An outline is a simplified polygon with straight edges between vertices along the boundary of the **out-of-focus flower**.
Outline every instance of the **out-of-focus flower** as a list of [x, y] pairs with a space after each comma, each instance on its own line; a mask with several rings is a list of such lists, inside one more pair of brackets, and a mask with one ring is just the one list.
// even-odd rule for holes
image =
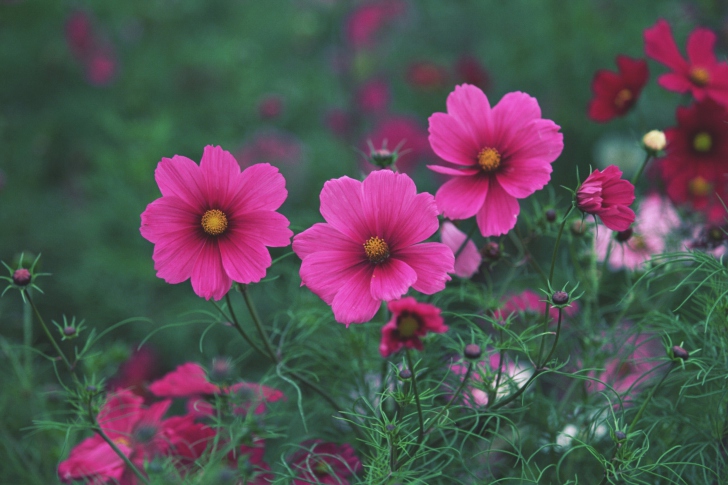
[[[480, 253], [472, 240], [469, 240], [455, 259], [454, 270], [454, 274], [463, 278], [470, 278], [478, 271], [483, 259]], [[467, 235], [461, 231], [451, 222], [446, 221], [441, 225], [440, 232], [442, 242], [448, 246], [455, 254], [465, 242]]]
[[621, 233], [615, 233], [605, 230], [597, 231], [595, 241], [595, 252], [600, 262], [606, 258], [609, 250], [609, 263], [612, 268], [627, 268], [631, 270], [635, 270], [654, 255], [661, 254], [665, 249], [667, 236], [680, 225], [680, 218], [670, 202], [657, 194], [650, 194], [643, 199], [637, 211], [634, 225], [625, 232]]
[[478, 87], [485, 92], [489, 90], [491, 83], [490, 75], [483, 65], [482, 65], [477, 57], [470, 55], [462, 55], [456, 62], [454, 68], [455, 74], [457, 78], [456, 81], [460, 83], [470, 84]]
[[383, 357], [387, 357], [405, 347], [420, 350], [424, 349], [420, 337], [424, 337], [428, 332], [443, 333], [448, 330], [440, 313], [440, 309], [434, 305], [418, 302], [411, 296], [388, 302], [388, 309], [393, 314], [388, 323], [382, 327], [382, 337], [379, 350]]
[[269, 120], [277, 118], [282, 114], [284, 106], [284, 101], [282, 96], [275, 94], [268, 94], [261, 98], [258, 103], [258, 113], [261, 119], [265, 120]]
[[447, 273], [453, 270], [454, 259], [452, 251], [443, 243], [422, 243], [439, 228], [434, 198], [428, 193], [417, 193], [415, 184], [409, 176], [387, 170], [374, 171], [362, 182], [346, 177], [327, 181], [320, 195], [321, 203], [320, 211], [327, 223], [319, 223], [294, 237], [293, 250], [302, 260], [300, 272], [302, 283], [331, 306], [337, 321], [346, 324], [370, 321], [378, 310], [381, 302], [398, 299], [411, 287], [420, 292], [431, 294], [442, 290], [450, 277]]
[[475, 216], [482, 235], [487, 237], [506, 233], [515, 226], [520, 209], [518, 199], [527, 197], [547, 184], [552, 170], [551, 163], [560, 155], [563, 148], [563, 135], [557, 131], [561, 128], [551, 121], [541, 118], [541, 111], [536, 99], [522, 92], [509, 93], [492, 109], [486, 96], [479, 88], [466, 84], [457, 87], [447, 98], [447, 113], [435, 113], [429, 119], [430, 143], [437, 156], [459, 167], [428, 166], [431, 170], [453, 177], [438, 189], [436, 196], [438, 208], [449, 219], [465, 219]]
[[[392, 115], [380, 120], [364, 140], [363, 146], [369, 143], [376, 148], [384, 147], [390, 150], [397, 148], [398, 154], [396, 166], [399, 171], [409, 173], [415, 169], [418, 161], [430, 159], [434, 156], [429, 144], [426, 130], [422, 127], [416, 119], [408, 116], [398, 115]], [[372, 167], [364, 167], [365, 170], [370, 171]]]
[[329, 131], [337, 137], [341, 138], [345, 138], [352, 132], [353, 122], [350, 113], [342, 109], [336, 108], [331, 108], [324, 115], [324, 124]]
[[618, 72], [603, 70], [597, 71], [592, 82], [592, 89], [594, 96], [589, 105], [588, 114], [591, 119], [598, 122], [606, 122], [616, 117], [625, 115], [636, 102], [649, 77], [647, 62], [642, 59], [633, 59], [619, 54], [616, 59]]
[[599, 216], [606, 227], [616, 231], [626, 230], [634, 221], [635, 217], [633, 210], [628, 207], [635, 200], [634, 187], [629, 181], [621, 179], [622, 173], [617, 166], [608, 166], [602, 173], [597, 168], [590, 174], [577, 190], [576, 195], [576, 207], [585, 213]]
[[666, 186], [667, 194], [676, 205], [689, 204], [692, 209], [705, 213], [709, 222], [721, 223], [726, 214], [720, 199], [727, 202], [728, 166], [728, 110], [709, 99], [686, 107], [677, 107], [677, 126], [666, 130], [667, 145], [664, 156], [659, 165], [661, 174]]
[[683, 58], [678, 49], [667, 21], [660, 19], [656, 24], [644, 31], [645, 49], [646, 55], [669, 67], [673, 72], [662, 74], [658, 79], [658, 83], [665, 89], [681, 93], [691, 92], [695, 99], [699, 101], [710, 98], [724, 106], [728, 106], [728, 64], [718, 62], [714, 52], [716, 37], [712, 31], [704, 28], [697, 28], [690, 33], [687, 42], [687, 49], [688, 59]]
[[[472, 384], [464, 389], [462, 399], [463, 404], [473, 408], [487, 405], [489, 401], [488, 392], [492, 393], [496, 385], [497, 375], [500, 371], [501, 375], [495, 394], [497, 398], [504, 397], [515, 391], [529, 379], [533, 372], [531, 367], [522, 363], [517, 363], [505, 358], [501, 368], [500, 353], [491, 349], [487, 360], [476, 363], [470, 377]], [[462, 380], [467, 373], [467, 365], [452, 363], [449, 367], [451, 372]]]
[[108, 388], [116, 390], [127, 389], [138, 395], [145, 397], [147, 393], [146, 385], [151, 379], [157, 375], [157, 355], [148, 345], [140, 348], [132, 353], [128, 360], [121, 364], [115, 376], [109, 381]]
[[[547, 297], [539, 294], [531, 290], [525, 290], [520, 293], [506, 296], [502, 300], [502, 306], [494, 312], [494, 317], [499, 320], [504, 321], [512, 314], [530, 314], [537, 318], [543, 319]], [[573, 317], [579, 310], [579, 305], [577, 301], [572, 301], [569, 306], [562, 309], [563, 314], [562, 317]], [[550, 308], [551, 323], [556, 324], [558, 319], [559, 308]]]
[[371, 79], [359, 87], [356, 94], [356, 103], [359, 109], [366, 113], [375, 113], [384, 111], [388, 106], [390, 98], [390, 91], [389, 84], [383, 79]]
[[380, 36], [383, 27], [397, 17], [405, 13], [407, 7], [405, 2], [398, 0], [378, 0], [363, 3], [352, 11], [347, 18], [345, 28], [346, 36], [350, 44], [357, 49], [372, 48]]
[[358, 472], [362, 466], [352, 447], [348, 444], [337, 445], [333, 443], [327, 443], [320, 440], [314, 440], [301, 444], [307, 449], [296, 452], [292, 458], [291, 468], [298, 474], [293, 481], [293, 485], [307, 485], [314, 483], [325, 485], [347, 485], [351, 482], [347, 479]]
[[443, 88], [449, 83], [449, 78], [447, 70], [443, 67], [428, 61], [418, 61], [410, 64], [407, 68], [405, 78], [408, 84], [417, 89], [428, 91], [432, 91]]
[[140, 234], [155, 245], [153, 256], [157, 276], [172, 284], [191, 279], [193, 290], [202, 298], [219, 300], [228, 292], [233, 281], [246, 284], [261, 281], [272, 261], [266, 246], [281, 247], [289, 245], [292, 233], [288, 227], [289, 221], [276, 211], [286, 198], [285, 180], [275, 167], [268, 164], [257, 164], [246, 169], [241, 173], [239, 164], [232, 155], [219, 147], [206, 146], [200, 165], [185, 157], [175, 155], [172, 159], [162, 158], [154, 174], [163, 196], [149, 204], [141, 216]]
[[93, 28], [91, 18], [88, 13], [79, 10], [74, 12], [66, 21], [65, 30], [67, 44], [72, 54], [85, 68], [87, 80], [93, 85], [102, 86], [112, 83], [117, 71], [118, 63], [114, 50], [109, 42], [96, 33]]
[[695, 227], [691, 239], [682, 242], [682, 246], [686, 249], [691, 250], [699, 250], [710, 253], [716, 257], [722, 257], [726, 252], [726, 242], [728, 242], [728, 236], [726, 233], [726, 229], [718, 225], [708, 224], [709, 225]]
[[108, 47], [96, 49], [88, 58], [85, 63], [86, 75], [89, 82], [94, 85], [101, 86], [109, 84], [115, 77], [117, 69], [117, 62], [114, 52]]
[[81, 60], [85, 59], [94, 48], [95, 38], [93, 31], [89, 14], [81, 10], [76, 10], [67, 19], [65, 25], [65, 34], [67, 45], [76, 59]]

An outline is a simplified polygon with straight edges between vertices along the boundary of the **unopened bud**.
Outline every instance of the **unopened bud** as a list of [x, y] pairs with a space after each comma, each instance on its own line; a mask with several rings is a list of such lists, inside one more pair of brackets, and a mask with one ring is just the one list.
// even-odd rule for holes
[[399, 372], [399, 378], [403, 380], [407, 380], [411, 378], [412, 376], [412, 372], [408, 369], [404, 369]]
[[97, 391], [98, 390], [96, 386], [92, 385], [87, 385], [85, 389], [87, 392], [91, 392], [92, 393]]
[[672, 347], [672, 353], [675, 358], [678, 358], [684, 360], [688, 360], [689, 356], [689, 352], [680, 346], [676, 345]]
[[480, 358], [482, 354], [481, 347], [476, 344], [466, 344], [464, 351], [464, 356], [468, 359], [475, 360]]
[[552, 300], [553, 304], [557, 305], [561, 305], [566, 304], [569, 300], [569, 296], [567, 292], [563, 291], [555, 291], [552, 296]]
[[501, 251], [500, 246], [497, 242], [488, 242], [481, 250], [481, 255], [485, 258], [489, 260], [493, 260], [494, 261], [500, 259], [501, 255]]
[[220, 358], [215, 358], [212, 363], [212, 367], [208, 373], [208, 378], [210, 382], [217, 383], [226, 381], [230, 379], [232, 372], [232, 367], [230, 362], [228, 359]]
[[393, 433], [396, 429], [396, 426], [392, 424], [387, 424], [385, 427], [386, 430], [391, 433], [392, 431]]
[[643, 136], [642, 143], [645, 150], [649, 152], [653, 155], [665, 149], [666, 143], [666, 137], [663, 131], [657, 130], [652, 130]]
[[630, 227], [626, 229], [627, 230], [617, 232], [615, 236], [616, 241], [620, 242], [620, 243], [628, 241], [632, 236], [633, 234], [633, 229]]
[[21, 287], [27, 286], [31, 281], [32, 277], [28, 269], [23, 268], [19, 268], [13, 273], [12, 278], [14, 284]]
[[369, 155], [370, 161], [373, 164], [381, 168], [386, 168], [392, 166], [396, 162], [397, 156], [397, 152], [392, 152], [384, 148], [381, 149], [376, 149], [371, 151]]
[[584, 221], [580, 220], [576, 220], [572, 223], [571, 227], [571, 231], [574, 235], [579, 236], [584, 235], [587, 230], [587, 225]]
[[67, 326], [63, 328], [63, 334], [67, 337], [71, 337], [75, 335], [77, 331], [75, 327], [71, 326]]
[[615, 437], [618, 441], [622, 441], [625, 440], [627, 436], [626, 435], [623, 431], [618, 430], [618, 431], [615, 432]]
[[545, 213], [545, 217], [548, 222], [551, 223], [555, 222], [556, 218], [556, 211], [553, 209], [548, 209]]

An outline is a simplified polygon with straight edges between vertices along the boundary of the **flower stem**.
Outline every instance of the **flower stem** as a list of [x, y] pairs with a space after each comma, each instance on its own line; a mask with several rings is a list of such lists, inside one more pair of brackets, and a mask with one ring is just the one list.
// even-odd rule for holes
[[[471, 375], [474, 366], [473, 362], [470, 362], [466, 373], [459, 386], [455, 392], [446, 404], [438, 413], [424, 432], [425, 435], [431, 431], [436, 424], [439, 419], [447, 410], [452, 405], [456, 398], [460, 395]], [[413, 376], [414, 378], [414, 371]]]
[[416, 372], [413, 365], [410, 349], [406, 349], [406, 354], [405, 352], [408, 367], [412, 373], [412, 387], [418, 414], [419, 428], [417, 443], [417, 449], [419, 449], [423, 441], [425, 432], [424, 426], [424, 422], [421, 404], [417, 387], [417, 383]]
[[[230, 313], [230, 319], [233, 325], [241, 336], [250, 346], [261, 354], [266, 354], [257, 344], [255, 344], [252, 340], [247, 334], [242, 327], [239, 322], [235, 314], [228, 293], [225, 297]], [[213, 301], [219, 312], [226, 318], [228, 318], [228, 316], [217, 303]]]
[[540, 368], [534, 370], [534, 372], [524, 385], [511, 395], [496, 403], [489, 409], [493, 411], [500, 408], [511, 402], [521, 395], [536, 378], [544, 369]]
[[642, 174], [645, 168], [651, 157], [651, 154], [649, 153], [648, 152], [640, 168], [631, 181], [632, 185], [636, 186], [637, 182]]
[[73, 374], [75, 374], [75, 369], [68, 360], [49, 330], [31, 297], [30, 293], [26, 290], [22, 290], [27, 298], [27, 300], [30, 304], [45, 333], [55, 349], [59, 356], [68, 368], [69, 371]]
[[238, 285], [238, 286], [247, 306], [252, 319], [260, 336], [264, 343], [267, 352], [272, 361], [276, 363], [280, 362], [278, 357], [263, 327], [254, 305], [249, 294], [247, 285], [243, 284]]
[[541, 366], [547, 363], [552, 357], [557, 345], [559, 339], [562, 320], [562, 309], [560, 306], [558, 309], [558, 320], [556, 333], [554, 342], [550, 351], [548, 355], [545, 360], [541, 364]]
[[[28, 301], [23, 301], [23, 342], [25, 347], [24, 352], [24, 357], [27, 377], [29, 381], [32, 381], [33, 364], [33, 356], [31, 348], [33, 341], [32, 308]], [[28, 296], [31, 290], [27, 290]]]
[[638, 411], [637, 415], [633, 419], [628, 429], [627, 433], [628, 437], [633, 430], [635, 426], [641, 417], [643, 413], [657, 389], [661, 386], [667, 377], [676, 366], [674, 361], [670, 363], [670, 367], [665, 373], [659, 382], [654, 386], [645, 400]]

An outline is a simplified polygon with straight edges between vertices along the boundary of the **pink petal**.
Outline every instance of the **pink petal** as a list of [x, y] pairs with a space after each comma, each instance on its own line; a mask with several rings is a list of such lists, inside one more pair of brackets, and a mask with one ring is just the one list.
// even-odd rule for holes
[[451, 163], [464, 166], [474, 166], [477, 162], [477, 156], [481, 148], [462, 124], [459, 120], [448, 114], [442, 113], [435, 113], [428, 118], [429, 126], [429, 141], [433, 150], [440, 158]]
[[[455, 260], [454, 269], [454, 274], [464, 278], [471, 278], [478, 270], [482, 262], [482, 257], [479, 252], [473, 241], [470, 239]], [[466, 240], [466, 234], [458, 229], [453, 223], [446, 221], [441, 225], [441, 236], [442, 242], [448, 246], [455, 254]]]
[[287, 191], [285, 187], [285, 180], [276, 167], [266, 163], [259, 163], [249, 167], [236, 176], [235, 186], [239, 189], [229, 196], [225, 204], [231, 214], [238, 214], [258, 211], [262, 210], [275, 211], [283, 204], [287, 196]]
[[194, 211], [189, 205], [177, 197], [171, 196], [165, 196], [150, 203], [141, 215], [141, 224], [140, 231], [143, 237], [149, 241], [155, 243], [172, 233], [179, 231], [192, 233], [200, 230], [201, 213]]
[[232, 155], [218, 146], [207, 145], [204, 149], [202, 158], [200, 162], [200, 170], [204, 183], [203, 189], [206, 199], [208, 205], [207, 209], [221, 209], [228, 208], [232, 197], [236, 194], [237, 190], [238, 178], [240, 174], [240, 166]]
[[189, 362], [179, 366], [174, 370], [148, 386], [149, 391], [159, 397], [187, 397], [202, 394], [214, 394], [219, 392], [219, 387], [207, 381], [207, 375], [204, 369], [197, 363]]
[[257, 242], [270, 247], [284, 247], [290, 245], [290, 239], [293, 235], [292, 231], [288, 228], [289, 222], [287, 218], [278, 212], [266, 210], [251, 212], [240, 215], [236, 214], [230, 220], [230, 230], [239, 233], [243, 233]]
[[412, 285], [414, 289], [426, 294], [433, 294], [444, 289], [446, 282], [452, 280], [448, 273], [453, 273], [454, 257], [452, 250], [445, 245], [440, 243], [432, 242], [418, 244], [405, 248], [398, 252], [397, 257], [411, 267], [417, 274], [417, 281]]
[[306, 286], [314, 293], [324, 300], [327, 304], [331, 304], [335, 296], [345, 281], [347, 281], [363, 268], [373, 271], [371, 263], [367, 260], [362, 247], [362, 251], [358, 253], [331, 250], [327, 251], [320, 251], [310, 254], [303, 259], [300, 270], [302, 284]]
[[490, 176], [480, 174], [472, 177], [459, 177], [451, 179], [440, 187], [436, 194], [436, 200], [438, 208], [447, 218], [454, 219], [465, 219], [474, 216], [481, 208], [485, 200], [489, 185]]
[[436, 165], [426, 165], [429, 169], [435, 172], [447, 175], [460, 176], [470, 176], [478, 174], [481, 170], [478, 168], [473, 168], [459, 169]]
[[[348, 325], [352, 323], [363, 323], [371, 320], [376, 314], [380, 307], [381, 301], [373, 298], [371, 293], [372, 265], [362, 265], [348, 275], [348, 279], [344, 281], [339, 280], [339, 289], [331, 304], [336, 321]], [[314, 257], [310, 256], [306, 261]]]
[[714, 47], [716, 40], [716, 36], [711, 30], [704, 28], [697, 28], [692, 31], [687, 40], [687, 50], [688, 58], [691, 64], [706, 67], [716, 64], [716, 59], [714, 51]]
[[674, 92], [685, 93], [694, 87], [684, 75], [673, 73], [667, 73], [659, 76], [658, 79], [658, 84], [665, 89]]
[[355, 242], [328, 224], [324, 223], [317, 223], [310, 228], [295, 236], [293, 242], [293, 250], [298, 256], [302, 260], [310, 254], [321, 251], [342, 251], [352, 253], [358, 256], [364, 257], [363, 244]]
[[635, 221], [635, 213], [629, 208], [622, 205], [617, 205], [608, 208], [608, 209], [601, 211], [598, 214], [605, 226], [614, 231], [623, 231], [629, 228], [629, 226]]
[[169, 234], [157, 241], [153, 253], [154, 267], [157, 272], [157, 276], [162, 279], [171, 284], [176, 284], [185, 281], [191, 277], [194, 265], [205, 241], [205, 238], [194, 232], [186, 231], [179, 231], [174, 233]]
[[488, 191], [488, 195], [481, 209], [476, 216], [476, 220], [481, 233], [485, 237], [494, 236], [504, 234], [511, 230], [515, 225], [520, 209], [519, 204], [516, 198], [510, 195], [503, 189], [495, 178], [492, 178]]
[[674, 40], [670, 26], [664, 19], [659, 19], [653, 27], [649, 28], [644, 31], [645, 50], [646, 55], [669, 67], [675, 71], [679, 71], [683, 72], [687, 70], [687, 63], [680, 53]]
[[491, 108], [487, 97], [480, 88], [468, 84], [464, 84], [456, 87], [447, 99], [447, 113], [459, 121], [461, 126], [468, 135], [468, 139], [472, 145], [476, 147], [475, 157], [477, 152], [492, 143], [494, 126], [496, 122], [492, 121]]
[[208, 300], [211, 298], [218, 300], [222, 299], [229, 290], [232, 284], [232, 280], [227, 274], [224, 269], [218, 245], [216, 240], [207, 239], [203, 241], [198, 257], [194, 264], [191, 279], [192, 288], [197, 295]]
[[[63, 483], [88, 477], [95, 477], [106, 479], [119, 480], [123, 473], [125, 465], [123, 461], [99, 435], [95, 435], [86, 439], [76, 446], [71, 452], [68, 458], [60, 463], [58, 467], [58, 474]], [[124, 454], [128, 456], [132, 452], [128, 446], [118, 443], [117, 445]]]
[[266, 276], [266, 270], [271, 264], [271, 258], [268, 250], [264, 244], [249, 233], [244, 232], [242, 228], [237, 227], [228, 231], [227, 236], [219, 239], [219, 250], [222, 261], [222, 265], [226, 274], [234, 281], [246, 284], [258, 282]]
[[511, 144], [520, 137], [519, 130], [533, 121], [541, 118], [541, 111], [536, 99], [525, 93], [521, 92], [512, 92], [505, 95], [493, 109], [492, 113], [493, 117], [494, 133], [488, 141], [492, 147], [497, 148], [505, 158], [510, 155]]
[[199, 166], [193, 161], [183, 156], [175, 155], [172, 159], [164, 158], [160, 161], [155, 171], [155, 179], [163, 196], [175, 197], [181, 200], [191, 207], [189, 209], [198, 211], [206, 208], [206, 199], [204, 191], [204, 184]]
[[354, 241], [362, 244], [373, 235], [374, 229], [372, 221], [366, 220], [362, 198], [362, 183], [346, 176], [338, 179], [333, 179], [326, 182], [320, 194], [320, 211], [325, 220], [335, 229], [344, 234]]
[[418, 278], [417, 273], [408, 265], [402, 261], [390, 257], [387, 261], [375, 266], [371, 280], [371, 295], [373, 299], [389, 301], [400, 298]]

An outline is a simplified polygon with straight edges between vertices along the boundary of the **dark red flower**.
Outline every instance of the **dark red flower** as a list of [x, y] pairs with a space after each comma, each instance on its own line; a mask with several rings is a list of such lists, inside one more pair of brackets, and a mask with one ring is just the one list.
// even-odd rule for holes
[[635, 214], [628, 206], [635, 200], [634, 187], [629, 181], [621, 179], [622, 173], [616, 165], [610, 165], [602, 172], [597, 168], [591, 173], [578, 189], [576, 193], [576, 207], [585, 213], [599, 216], [606, 227], [615, 231], [624, 231], [634, 222]]
[[705, 212], [709, 221], [718, 223], [722, 222], [725, 212], [721, 200], [728, 202], [726, 195], [728, 191], [728, 110], [711, 100], [707, 99], [687, 107], [679, 107], [676, 114], [678, 126], [665, 130], [667, 141], [665, 155], [660, 164], [660, 170], [668, 195], [675, 204], [689, 203], [693, 209]]
[[480, 62], [477, 57], [470, 55], [462, 55], [455, 64], [454, 69], [457, 79], [457, 84], [465, 83], [475, 85], [485, 92], [489, 90], [491, 83], [490, 74]]
[[590, 103], [588, 114], [591, 119], [598, 122], [606, 122], [616, 117], [623, 116], [630, 110], [637, 100], [649, 77], [647, 62], [642, 59], [634, 59], [619, 54], [615, 60], [618, 67], [618, 72], [600, 70], [596, 72], [592, 84], [592, 89], [594, 96]]
[[433, 305], [418, 302], [412, 296], [388, 302], [388, 308], [392, 314], [391, 320], [382, 328], [382, 337], [380, 345], [380, 353], [384, 358], [405, 347], [423, 350], [423, 345], [420, 339], [429, 332], [443, 333], [448, 330], [440, 313], [440, 309]]
[[708, 97], [723, 105], [728, 107], [728, 64], [718, 62], [714, 52], [716, 36], [712, 31], [704, 28], [696, 28], [690, 34], [687, 41], [687, 60], [681, 55], [674, 40], [670, 26], [664, 19], [660, 19], [654, 26], [644, 31], [645, 49], [646, 55], [669, 67], [673, 72], [661, 75], [658, 79], [658, 84], [668, 90], [682, 93], [691, 92], [697, 101], [701, 101]]

